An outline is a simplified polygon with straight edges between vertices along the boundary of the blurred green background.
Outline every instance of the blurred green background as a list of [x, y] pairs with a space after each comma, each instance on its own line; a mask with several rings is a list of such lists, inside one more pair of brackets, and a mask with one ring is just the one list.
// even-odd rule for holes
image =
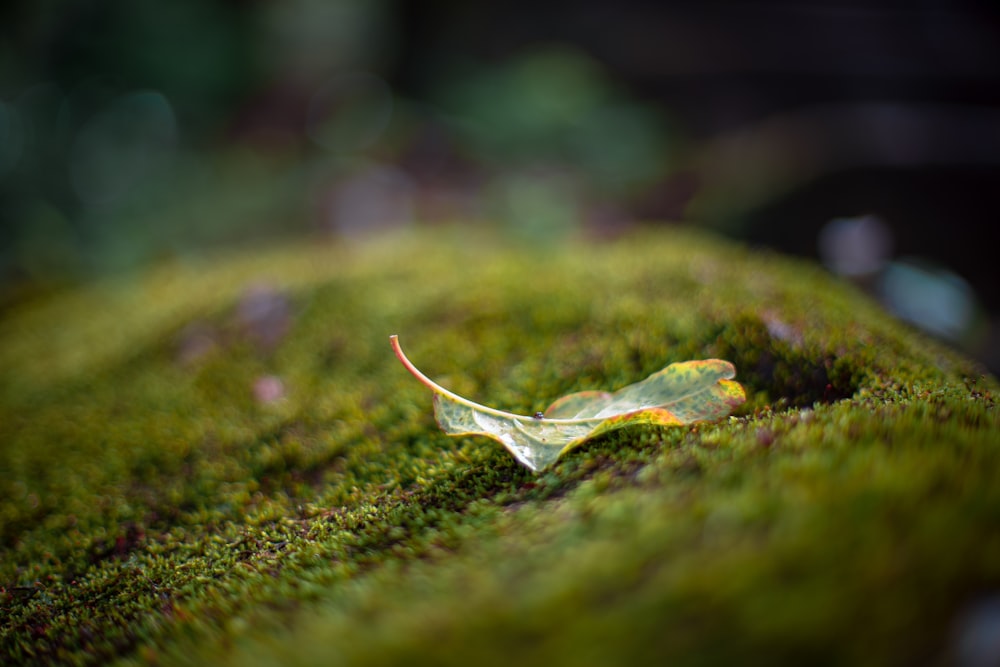
[[899, 315], [1000, 369], [1000, 273], [997, 260], [1000, 177], [1000, 9], [987, 2], [718, 2], [644, 2], [467, 3], [445, 0], [178, 0], [164, 4], [146, 0], [22, 0], [3, 4], [0, 21], [0, 305], [69, 284], [213, 249], [308, 235], [345, 244], [394, 226], [453, 222], [500, 225], [531, 244], [555, 244], [570, 234], [606, 238], [641, 223], [702, 225], [755, 244], [812, 257], [866, 289]]

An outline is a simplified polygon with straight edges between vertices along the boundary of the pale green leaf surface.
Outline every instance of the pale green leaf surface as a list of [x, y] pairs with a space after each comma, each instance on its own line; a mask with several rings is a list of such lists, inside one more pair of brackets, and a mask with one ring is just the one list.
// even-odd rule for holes
[[524, 465], [538, 473], [554, 463], [562, 454], [600, 434], [631, 424], [679, 425], [721, 419], [746, 400], [742, 386], [731, 379], [735, 376], [735, 367], [727, 361], [715, 359], [674, 363], [643, 380], [614, 392], [586, 391], [568, 395], [555, 401], [540, 418], [509, 413], [478, 404], [451, 392], [432, 381], [412, 364], [402, 351], [396, 335], [389, 337], [396, 355], [410, 372], [433, 391], [435, 415], [439, 426], [449, 435], [482, 435], [499, 441]]

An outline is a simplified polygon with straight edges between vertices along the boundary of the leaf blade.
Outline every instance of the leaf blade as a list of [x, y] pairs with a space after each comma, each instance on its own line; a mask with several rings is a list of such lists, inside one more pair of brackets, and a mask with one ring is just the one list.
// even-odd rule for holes
[[742, 386], [732, 380], [736, 370], [730, 362], [713, 359], [672, 364], [643, 380], [614, 392], [586, 391], [571, 394], [554, 401], [541, 418], [518, 415], [475, 403], [448, 390], [434, 382], [413, 365], [403, 352], [396, 335], [390, 335], [390, 341], [397, 357], [408, 371], [432, 390], [435, 418], [440, 428], [451, 436], [481, 435], [498, 441], [521, 463], [536, 473], [553, 464], [561, 455], [600, 434], [632, 424], [678, 425], [721, 418], [746, 400]]

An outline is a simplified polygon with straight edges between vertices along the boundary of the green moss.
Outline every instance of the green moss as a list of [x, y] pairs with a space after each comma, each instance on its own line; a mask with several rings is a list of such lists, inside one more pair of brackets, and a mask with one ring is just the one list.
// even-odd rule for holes
[[[121, 282], [96, 285], [17, 307], [0, 321], [0, 607], [0, 654], [16, 662], [302, 664], [343, 660], [361, 664], [674, 663], [900, 664], [947, 657], [954, 620], [972, 599], [1000, 587], [1000, 437], [996, 383], [962, 358], [898, 325], [862, 296], [812, 266], [672, 229], [649, 232], [612, 243], [533, 248], [507, 246], [496, 238], [439, 230], [402, 235], [360, 247], [296, 247], [162, 267]], [[572, 390], [623, 387], [674, 361], [718, 356], [735, 362], [748, 403], [728, 422], [680, 429], [630, 428], [599, 438], [536, 478], [486, 439], [450, 439], [436, 430], [428, 392], [397, 363], [387, 342], [397, 332], [415, 363], [450, 389], [491, 405], [528, 415]], [[284, 395], [273, 402], [254, 397], [255, 382], [280, 377]]]

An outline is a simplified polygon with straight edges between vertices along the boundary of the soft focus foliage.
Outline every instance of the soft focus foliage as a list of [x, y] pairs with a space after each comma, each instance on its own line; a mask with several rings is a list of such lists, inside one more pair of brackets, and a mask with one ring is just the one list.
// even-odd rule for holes
[[994, 258], [1000, 161], [1000, 46], [997, 9], [984, 3], [931, 3], [912, 8], [883, 0], [849, 11], [831, 11], [826, 2], [777, 2], [715, 7], [713, 3], [585, 2], [572, 8], [520, 0], [503, 3], [392, 3], [385, 0], [193, 1], [169, 3], [11, 0], [0, 12], [0, 306], [56, 287], [202, 249], [320, 233], [356, 239], [415, 224], [492, 221], [515, 236], [551, 244], [580, 231], [609, 236], [643, 220], [683, 221], [798, 254], [829, 257], [827, 225], [842, 219], [880, 219], [882, 233], [839, 244], [832, 270], [875, 262], [873, 271], [845, 273], [902, 317], [1000, 368], [1000, 283]]

